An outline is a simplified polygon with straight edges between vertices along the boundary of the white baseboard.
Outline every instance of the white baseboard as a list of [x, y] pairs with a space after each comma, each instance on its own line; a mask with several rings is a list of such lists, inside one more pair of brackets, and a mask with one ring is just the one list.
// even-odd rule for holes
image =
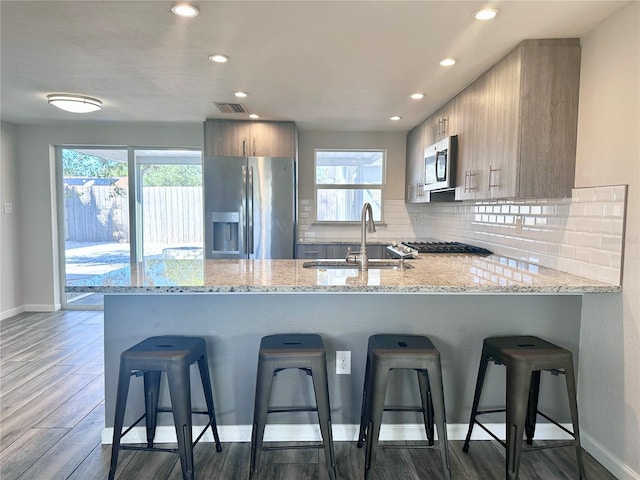
[[[271, 424], [266, 426], [264, 441], [304, 441], [317, 442], [322, 439], [318, 425]], [[380, 441], [413, 441], [426, 440], [424, 425], [420, 424], [382, 424], [380, 435]], [[221, 441], [226, 442], [251, 442], [251, 425], [239, 425], [237, 426], [219, 426], [218, 430]], [[565, 432], [550, 424], [536, 424], [536, 440], [566, 440], [572, 438]], [[359, 425], [333, 424], [332, 431], [334, 441], [356, 441], [358, 437]], [[176, 443], [176, 438], [174, 426], [159, 426], [156, 432], [155, 443]], [[123, 439], [122, 443], [146, 443], [146, 431], [144, 426], [138, 426], [131, 430]], [[468, 424], [449, 424], [447, 428], [447, 435], [449, 440], [465, 440]], [[501, 439], [505, 438], [505, 424], [484, 424]], [[480, 428], [475, 427], [472, 436], [472, 440], [491, 440], [490, 436]], [[102, 438], [102, 444], [112, 444], [113, 427], [103, 429]], [[209, 428], [200, 441], [207, 442], [213, 442], [213, 436]], [[202, 429], [194, 427], [194, 440]], [[570, 428], [571, 424], [564, 424], [564, 428]]]
[[61, 309], [61, 303], [57, 303], [55, 304], [28, 304], [24, 306], [25, 311], [32, 312], [53, 312], [57, 311]]
[[582, 447], [619, 480], [640, 480], [640, 472], [635, 471], [620, 459], [614, 455], [602, 444], [589, 435], [581, 431], [581, 441]]
[[26, 311], [26, 309], [24, 305], [17, 307], [0, 312], [0, 321], [17, 315]]

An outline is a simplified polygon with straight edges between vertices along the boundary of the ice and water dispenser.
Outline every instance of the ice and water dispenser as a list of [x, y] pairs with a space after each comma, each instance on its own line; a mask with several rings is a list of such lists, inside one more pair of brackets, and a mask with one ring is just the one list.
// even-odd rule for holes
[[240, 219], [240, 212], [211, 212], [211, 222], [213, 245], [211, 254], [239, 254], [242, 243], [242, 239]]

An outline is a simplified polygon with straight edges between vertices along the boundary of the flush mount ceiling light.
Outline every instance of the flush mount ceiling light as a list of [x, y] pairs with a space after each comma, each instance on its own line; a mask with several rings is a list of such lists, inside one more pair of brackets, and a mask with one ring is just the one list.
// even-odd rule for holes
[[253, 119], [257, 119], [260, 118], [260, 115], [256, 114], [251, 114], [250, 113], [249, 118]]
[[229, 59], [229, 57], [225, 55], [221, 54], [212, 54], [208, 56], [209, 60], [218, 63], [226, 63]]
[[62, 110], [73, 113], [89, 113], [102, 109], [102, 101], [95, 98], [85, 96], [65, 94], [52, 94], [47, 95], [48, 103]]
[[456, 62], [456, 60], [452, 58], [447, 58], [442, 60], [438, 63], [442, 66], [444, 66], [446, 67], [454, 65]]
[[419, 100], [424, 98], [424, 94], [422, 93], [414, 93], [410, 95], [410, 98], [415, 100]]
[[490, 20], [494, 18], [499, 14], [499, 10], [491, 8], [485, 8], [487, 9], [483, 9], [475, 11], [472, 15], [473, 18], [479, 20]]
[[403, 117], [396, 115], [389, 117], [390, 120], [394, 121], [398, 121]]
[[199, 15], [199, 9], [196, 5], [188, 3], [175, 3], [171, 8], [171, 12], [178, 16], [191, 18]]
[[233, 93], [235, 97], [242, 98], [243, 98], [247, 97], [247, 93], [242, 91], [237, 91]]

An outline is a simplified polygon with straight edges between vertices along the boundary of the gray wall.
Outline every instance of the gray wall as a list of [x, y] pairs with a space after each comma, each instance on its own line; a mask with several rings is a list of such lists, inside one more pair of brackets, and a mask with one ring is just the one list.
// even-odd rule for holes
[[[121, 352], [150, 335], [179, 334], [204, 336], [208, 339], [210, 368], [215, 390], [216, 408], [219, 424], [227, 426], [251, 425], [259, 344], [262, 336], [275, 333], [317, 333], [323, 336], [326, 348], [333, 425], [357, 425], [359, 420], [367, 343], [369, 334], [402, 332], [429, 336], [441, 353], [448, 423], [464, 424], [468, 421], [483, 337], [494, 335], [532, 334], [548, 338], [574, 352], [576, 363], [580, 331], [581, 296], [508, 295], [348, 294], [242, 294], [185, 294], [109, 295], [105, 296], [105, 422], [112, 427], [119, 356]], [[565, 422], [569, 420], [564, 378], [545, 374], [541, 389], [541, 410]], [[281, 383], [273, 397], [274, 404], [285, 405], [304, 403], [311, 395], [302, 396], [304, 375], [296, 377], [295, 372], [289, 383], [279, 375], [276, 381]], [[490, 367], [483, 396], [483, 406], [504, 405], [505, 367]], [[389, 404], [420, 404], [413, 374], [414, 389], [406, 388], [409, 383], [391, 379]], [[352, 351], [352, 375], [335, 375], [335, 353], [338, 349]], [[130, 395], [129, 421], [145, 408], [139, 380], [136, 385]], [[389, 420], [398, 423], [421, 423], [417, 416], [403, 415]], [[288, 418], [291, 423], [317, 422], [317, 418]], [[287, 421], [274, 417], [270, 422]], [[393, 397], [401, 391], [410, 394]], [[413, 390], [413, 402], [407, 399]], [[504, 416], [492, 420], [501, 423]]]
[[386, 179], [386, 199], [404, 199], [404, 186], [406, 154], [406, 132], [342, 132], [308, 131], [299, 131], [299, 198], [314, 199], [314, 149], [342, 148], [347, 149], [387, 149]]
[[121, 124], [113, 125], [72, 123], [74, 124], [37, 126], [25, 125], [19, 127], [19, 135], [17, 164], [19, 180], [19, 195], [16, 204], [24, 221], [21, 228], [22, 270], [26, 274], [22, 284], [25, 309], [33, 311], [50, 311], [60, 308], [59, 273], [57, 256], [58, 240], [56, 212], [55, 167], [53, 145], [98, 145], [117, 146], [128, 145], [162, 147], [184, 147], [203, 148], [203, 127], [201, 123], [187, 124], [160, 123], [156, 124]]
[[599, 185], [628, 184], [626, 235], [624, 253], [623, 290], [621, 294], [586, 296], [583, 302], [579, 388], [579, 401], [584, 447], [620, 479], [640, 479], [640, 203], [640, 3], [635, 1], [596, 28], [582, 39], [582, 61], [580, 90], [576, 176], [576, 187]]
[[[3, 122], [1, 123], [0, 156], [0, 286], [0, 318], [6, 318], [21, 312], [24, 307], [23, 281], [24, 275], [21, 262], [22, 256], [22, 251], [20, 231], [22, 212], [18, 198], [19, 193], [18, 162], [18, 126]], [[6, 202], [13, 204], [13, 213], [9, 214], [5, 213], [3, 207]]]

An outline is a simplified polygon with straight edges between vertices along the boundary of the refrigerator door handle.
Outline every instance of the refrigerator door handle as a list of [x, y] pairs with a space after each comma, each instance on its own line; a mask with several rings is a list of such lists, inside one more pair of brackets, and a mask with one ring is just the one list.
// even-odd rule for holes
[[248, 207], [247, 219], [248, 231], [247, 238], [248, 236], [248, 253], [253, 256], [254, 252], [254, 205], [253, 196], [254, 192], [253, 183], [253, 166], [249, 166], [248, 175], [248, 187], [247, 191]]
[[242, 207], [244, 219], [242, 220], [242, 224], [244, 225], [241, 229], [243, 237], [242, 240], [242, 245], [245, 257], [248, 251], [248, 247], [247, 230], [246, 226], [248, 222], [248, 217], [247, 192], [247, 188], [248, 168], [245, 164], [242, 167], [242, 190], [243, 194], [242, 199]]

